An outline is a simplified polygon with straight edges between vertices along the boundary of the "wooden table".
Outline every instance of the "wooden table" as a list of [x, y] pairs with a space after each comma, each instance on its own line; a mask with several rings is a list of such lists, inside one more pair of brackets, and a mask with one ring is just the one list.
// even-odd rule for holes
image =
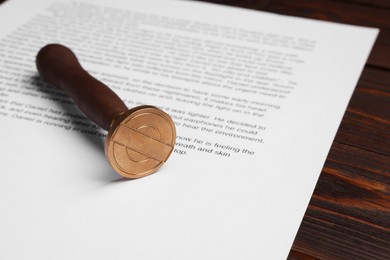
[[381, 32], [367, 63], [345, 114], [333, 144], [289, 256], [290, 259], [390, 259], [390, 95], [390, 0], [297, 0], [293, 1], [281, 0], [208, 0], [211, 2], [296, 16], [380, 28]]
[[390, 0], [296, 0], [292, 1], [282, 0], [207, 0], [210, 2], [266, 11], [282, 14], [357, 25], [381, 28], [381, 31], [344, 116], [312, 197], [290, 253], [289, 259], [390, 259], [390, 95]]

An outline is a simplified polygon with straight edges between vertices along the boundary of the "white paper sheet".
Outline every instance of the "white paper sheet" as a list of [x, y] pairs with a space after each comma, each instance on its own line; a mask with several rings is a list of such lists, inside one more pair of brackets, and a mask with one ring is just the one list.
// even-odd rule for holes
[[[341, 119], [377, 34], [378, 30], [290, 17], [196, 2], [177, 1], [37, 1], [9, 0], [0, 7], [0, 134], [1, 138], [0, 211], [0, 259], [282, 259], [287, 256]], [[138, 180], [126, 181], [116, 175], [105, 160], [103, 149], [104, 132], [83, 118], [61, 91], [43, 83], [38, 78], [34, 62], [38, 49], [51, 42], [62, 43], [72, 48], [85, 68], [116, 91], [130, 107], [140, 104], [149, 104], [161, 107], [171, 115], [177, 125], [177, 146], [169, 161], [154, 175]]]

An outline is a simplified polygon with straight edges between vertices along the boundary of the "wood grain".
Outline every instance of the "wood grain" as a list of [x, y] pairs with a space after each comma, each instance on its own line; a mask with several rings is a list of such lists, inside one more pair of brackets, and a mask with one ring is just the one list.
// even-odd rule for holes
[[390, 8], [390, 1], [386, 0], [346, 0], [342, 2], [348, 2], [356, 4], [359, 4], [363, 6], [365, 5], [377, 7], [382, 8]]
[[385, 70], [370, 67], [366, 67], [362, 74], [356, 89], [354, 92], [337, 134], [335, 140], [338, 142], [380, 154], [390, 156], [390, 114], [389, 110], [390, 104], [390, 73]]
[[384, 156], [335, 142], [331, 150], [326, 163], [295, 241], [293, 249], [321, 259], [386, 259], [390, 254], [390, 225], [389, 221], [390, 207], [390, 179], [388, 173], [390, 165], [388, 156]]
[[380, 28], [380, 32], [378, 36], [378, 37], [367, 63], [369, 65], [378, 67], [390, 70], [390, 30], [386, 29]]

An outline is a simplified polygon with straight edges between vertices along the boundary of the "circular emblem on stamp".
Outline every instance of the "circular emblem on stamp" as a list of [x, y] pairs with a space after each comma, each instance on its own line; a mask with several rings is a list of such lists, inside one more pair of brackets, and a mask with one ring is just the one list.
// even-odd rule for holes
[[116, 118], [113, 122], [107, 137], [105, 147], [106, 155], [113, 169], [121, 175], [127, 178], [140, 178], [151, 174], [155, 172], [163, 165], [170, 155], [175, 144], [176, 136], [176, 131], [175, 126], [170, 116], [158, 108], [151, 106], [141, 106], [129, 110]]

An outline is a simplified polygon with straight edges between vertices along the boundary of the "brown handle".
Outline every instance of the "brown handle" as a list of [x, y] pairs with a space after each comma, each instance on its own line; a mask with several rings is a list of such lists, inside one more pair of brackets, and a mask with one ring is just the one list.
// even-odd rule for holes
[[57, 86], [64, 90], [73, 100], [80, 110], [90, 119], [105, 130], [109, 130], [112, 120], [120, 114], [128, 110], [127, 106], [123, 102], [112, 90], [89, 74], [82, 68], [75, 55], [69, 48], [58, 44], [49, 44], [42, 48], [38, 53], [36, 60], [37, 68], [42, 78], [49, 83]]

